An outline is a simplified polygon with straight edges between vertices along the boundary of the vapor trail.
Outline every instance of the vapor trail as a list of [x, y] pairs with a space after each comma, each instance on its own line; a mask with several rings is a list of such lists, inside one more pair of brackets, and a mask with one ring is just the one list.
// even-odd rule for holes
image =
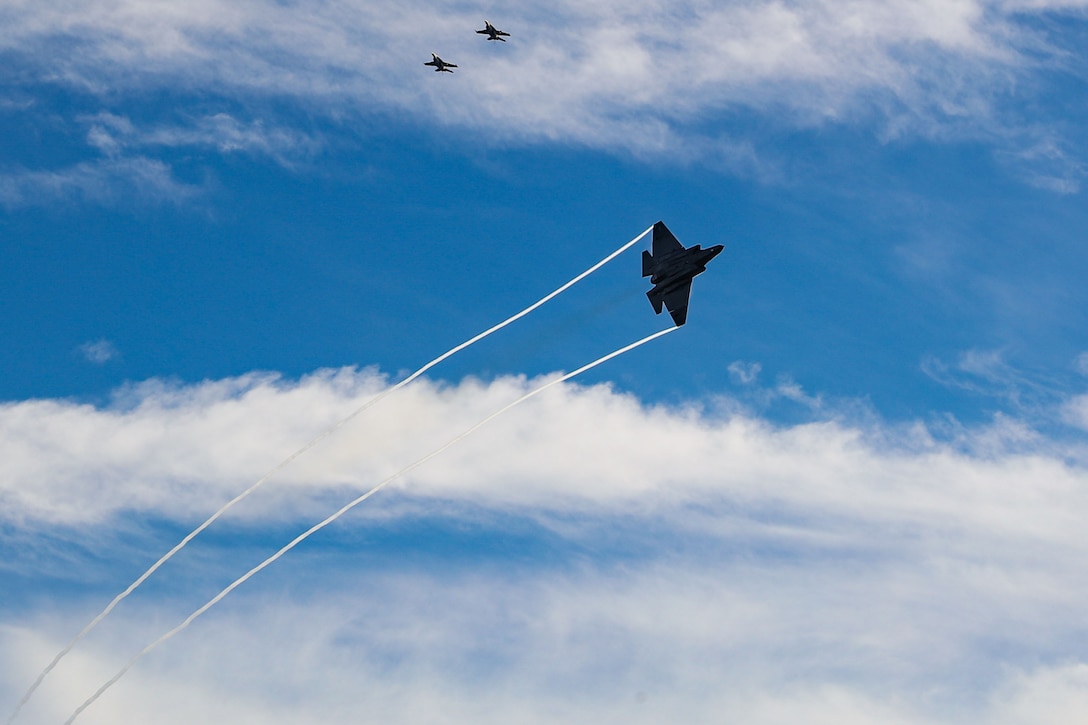
[[630, 241], [557, 289], [521, 311], [444, 353], [426, 364], [398, 383], [376, 395], [344, 418], [308, 442], [269, 471], [248, 488], [224, 505], [165, 554], [116, 597], [60, 651], [39, 675], [18, 703], [7, 721], [7, 725], [11, 725], [44, 679], [70, 651], [122, 601], [174, 555], [233, 506], [247, 497], [275, 474], [338, 430], [350, 421], [388, 395], [405, 386], [436, 365], [493, 333], [523, 317], [557, 296], [588, 276], [640, 241], [654, 227], [650, 227]]
[[71, 714], [63, 725], [69, 725], [107, 690], [120, 679], [141, 659], [157, 647], [183, 630], [239, 586], [281, 557], [313, 534], [324, 528], [395, 480], [437, 456], [490, 421], [547, 389], [572, 378], [618, 356], [680, 328], [670, 327], [630, 344], [534, 389], [483, 419], [422, 458], [388, 477], [317, 524], [305, 531], [275, 553], [240, 577], [191, 614], [178, 625], [147, 646], [135, 656], [119, 671]]

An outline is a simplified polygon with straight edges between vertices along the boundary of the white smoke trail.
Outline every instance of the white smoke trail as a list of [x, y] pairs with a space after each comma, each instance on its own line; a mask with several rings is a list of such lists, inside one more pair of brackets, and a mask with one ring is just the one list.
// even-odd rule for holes
[[373, 397], [347, 416], [308, 442], [269, 471], [248, 488], [229, 501], [186, 536], [119, 594], [66, 645], [42, 671], [18, 703], [6, 722], [11, 725], [25, 705], [46, 677], [70, 651], [122, 601], [172, 557], [232, 507], [250, 495], [275, 474], [385, 397], [408, 384], [433, 367], [459, 352], [530, 313], [588, 276], [640, 241], [654, 227], [650, 227], [633, 239], [557, 289], [521, 311], [444, 353], [426, 364], [398, 383]]
[[240, 577], [191, 614], [178, 625], [147, 646], [137, 654], [119, 671], [71, 714], [63, 725], [70, 725], [86, 709], [123, 676], [141, 659], [157, 647], [183, 630], [239, 586], [270, 565], [307, 538], [335, 521], [350, 510], [366, 500], [390, 483], [440, 454], [487, 423], [525, 401], [553, 386], [570, 379], [603, 363], [680, 328], [675, 326], [660, 331], [628, 345], [534, 389], [478, 422], [437, 449], [385, 479], [320, 522], [308, 529], [272, 555]]

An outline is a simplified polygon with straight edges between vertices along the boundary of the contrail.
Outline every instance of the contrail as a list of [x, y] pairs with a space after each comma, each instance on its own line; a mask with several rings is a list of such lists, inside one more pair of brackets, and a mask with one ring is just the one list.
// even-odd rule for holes
[[148, 653], [186, 628], [194, 621], [238, 587], [312, 535], [335, 521], [350, 510], [372, 496], [391, 482], [434, 458], [490, 421], [547, 389], [576, 376], [629, 351], [679, 328], [674, 326], [660, 331], [628, 345], [534, 389], [485, 418], [425, 456], [382, 481], [294, 539], [275, 553], [240, 577], [191, 614], [178, 625], [147, 646], [135, 656], [119, 671], [71, 714], [63, 725], [69, 725]]
[[21, 710], [46, 677], [69, 652], [123, 600], [173, 556], [232, 507], [250, 495], [271, 477], [383, 398], [408, 384], [433, 367], [459, 352], [530, 313], [596, 271], [634, 245], [654, 228], [650, 227], [633, 239], [557, 289], [521, 311], [435, 358], [398, 383], [373, 397], [340, 421], [314, 438], [270, 470], [248, 488], [224, 505], [165, 554], [119, 594], [59, 652], [39, 675], [18, 703], [7, 721], [7, 725], [11, 725]]

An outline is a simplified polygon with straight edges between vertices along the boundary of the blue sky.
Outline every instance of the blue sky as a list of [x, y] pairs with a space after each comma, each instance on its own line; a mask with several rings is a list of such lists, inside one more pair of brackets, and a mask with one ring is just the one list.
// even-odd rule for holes
[[[808, 722], [1080, 722], [1088, 708], [1088, 660], [1083, 623], [1088, 395], [1084, 178], [1088, 175], [1088, 4], [1074, 0], [513, 3], [36, 1], [0, 7], [0, 339], [4, 340], [0, 386], [0, 707], [10, 709], [52, 656], [121, 589], [216, 508], [388, 384], [549, 292], [662, 218], [684, 244], [727, 245], [695, 287], [688, 326], [539, 396], [410, 474], [286, 556], [146, 659], [80, 717], [80, 722], [585, 721], [729, 718], [748, 723]], [[667, 326], [648, 305], [638, 263], [643, 243], [558, 299], [396, 392], [287, 468], [170, 562], [61, 662], [19, 718], [59, 723], [136, 652], [304, 528], [543, 381]], [[474, 35], [485, 17], [513, 34], [505, 45]], [[433, 50], [460, 67], [450, 76], [421, 66]]]

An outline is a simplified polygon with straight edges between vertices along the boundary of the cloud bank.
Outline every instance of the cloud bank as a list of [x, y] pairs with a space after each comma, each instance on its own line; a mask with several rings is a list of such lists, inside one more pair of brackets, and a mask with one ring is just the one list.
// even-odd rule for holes
[[[554, 141], [653, 154], [662, 151], [697, 158], [712, 150], [738, 164], [752, 153], [747, 143], [730, 137], [730, 119], [751, 112], [789, 129], [829, 123], [877, 124], [883, 137], [957, 135], [995, 139], [1030, 130], [1002, 111], [1008, 99], [1031, 93], [1037, 71], [1076, 62], [1075, 57], [1031, 22], [1058, 13], [1083, 13], [1084, 2], [1037, 2], [877, 0], [707, 3], [699, 0], [662, 4], [651, 0], [522, 4], [502, 6], [345, 0], [293, 3], [208, 0], [183, 4], [141, 0], [15, 1], [0, 11], [0, 51], [30, 68], [30, 75], [103, 94], [164, 88], [200, 94], [294, 99], [312, 109], [406, 115], [424, 123], [471, 129], [511, 141]], [[508, 44], [488, 43], [473, 33], [486, 15], [513, 34]], [[454, 76], [436, 77], [421, 65], [433, 50], [461, 66]], [[204, 120], [191, 133], [219, 132], [225, 141], [249, 134], [246, 128]], [[1054, 148], [1054, 138], [1037, 128], [1023, 148]]]
[[[1083, 603], [1088, 477], [1082, 449], [1006, 419], [943, 441], [919, 425], [898, 428], [829, 420], [780, 428], [749, 415], [696, 408], [652, 407], [609, 387], [565, 385], [550, 391], [467, 439], [338, 525], [341, 534], [284, 559], [145, 662], [81, 718], [81, 722], [227, 720], [246, 722], [338, 721], [635, 722], [729, 717], [747, 722], [1073, 722], [1084, 713]], [[120, 589], [128, 578], [92, 562], [121, 556], [126, 570], [145, 567], [139, 551], [73, 553], [73, 544], [110, 541], [109, 531], [134, 520], [192, 524], [386, 383], [376, 372], [345, 369], [288, 381], [262, 374], [185, 386], [151, 382], [119, 390], [111, 406], [95, 407], [54, 400], [21, 401], [0, 407], [0, 533], [12, 552], [0, 574], [39, 582], [33, 612], [7, 608], [0, 634], [3, 699], [9, 702], [101, 601], [96, 592], [58, 599], [47, 594], [58, 578]], [[377, 405], [217, 524], [218, 532], [163, 573], [164, 584], [133, 599], [63, 663], [27, 711], [28, 722], [60, 720], [132, 654], [257, 560], [255, 531], [274, 538], [304, 526], [526, 391], [533, 381], [503, 377], [491, 382], [412, 385]], [[368, 534], [402, 531], [412, 546], [366, 544]], [[67, 555], [89, 563], [58, 575], [58, 537]], [[152, 549], [162, 536], [146, 531]]]

